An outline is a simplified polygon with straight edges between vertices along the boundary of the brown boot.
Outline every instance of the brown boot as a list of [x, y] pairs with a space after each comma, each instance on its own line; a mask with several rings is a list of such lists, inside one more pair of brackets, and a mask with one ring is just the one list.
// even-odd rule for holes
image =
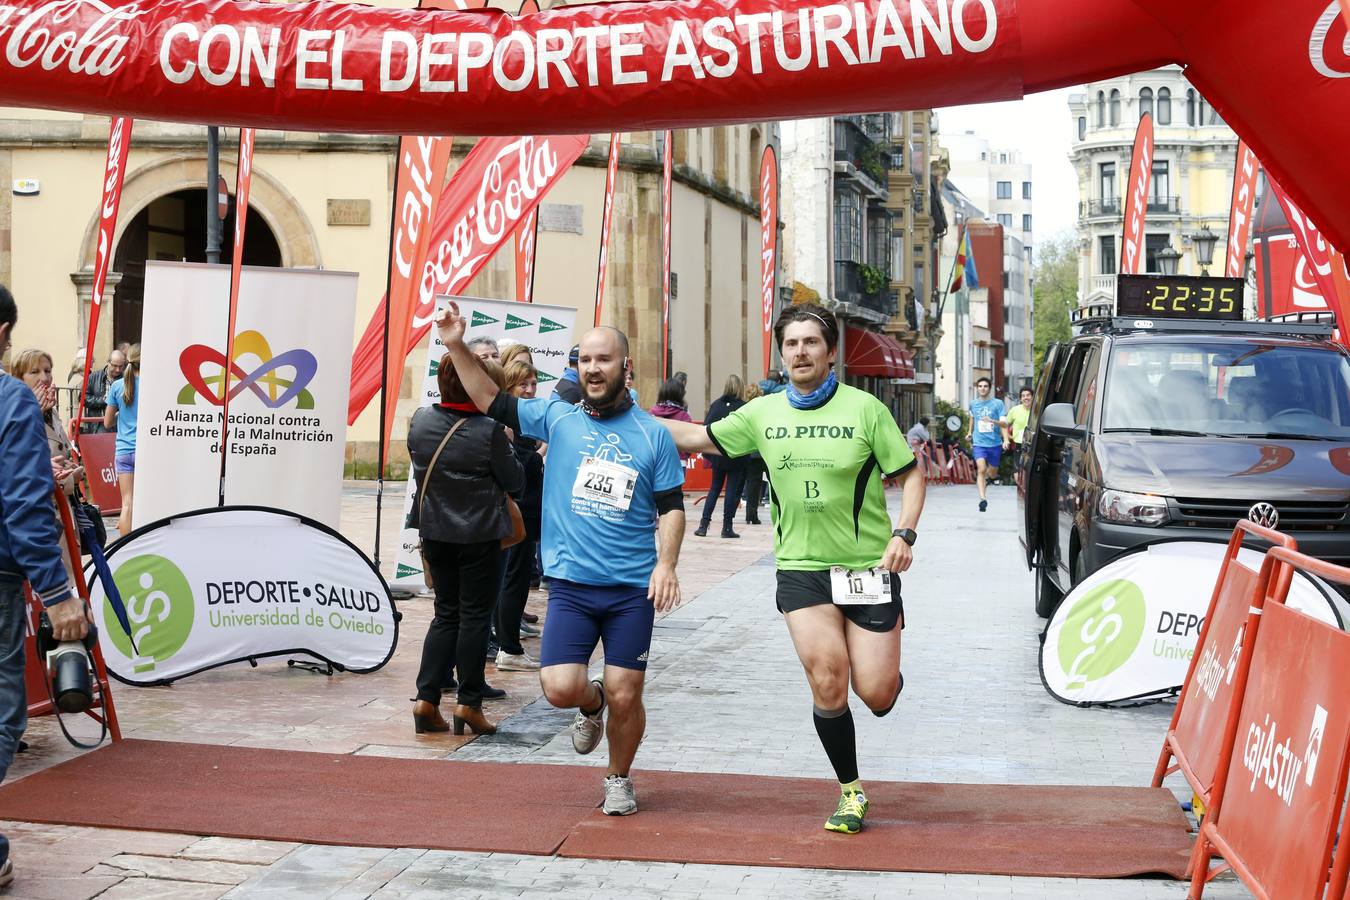
[[497, 727], [485, 717], [480, 708], [461, 705], [457, 705], [454, 709], [453, 714], [454, 734], [462, 735], [466, 726], [472, 733], [480, 735], [496, 734]]
[[414, 703], [413, 714], [416, 734], [420, 734], [428, 732], [446, 732], [451, 728], [441, 714], [438, 706], [426, 701], [419, 700]]

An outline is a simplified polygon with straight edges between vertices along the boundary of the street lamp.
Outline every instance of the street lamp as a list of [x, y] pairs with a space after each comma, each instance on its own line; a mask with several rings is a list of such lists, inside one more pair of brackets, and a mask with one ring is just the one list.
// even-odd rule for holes
[[1197, 259], [1201, 267], [1202, 275], [1208, 275], [1208, 266], [1212, 264], [1214, 252], [1218, 238], [1205, 223], [1199, 231], [1191, 236], [1196, 249]]
[[1178, 262], [1181, 256], [1170, 244], [1157, 254], [1156, 257], [1161, 274], [1165, 276], [1173, 276], [1177, 274]]

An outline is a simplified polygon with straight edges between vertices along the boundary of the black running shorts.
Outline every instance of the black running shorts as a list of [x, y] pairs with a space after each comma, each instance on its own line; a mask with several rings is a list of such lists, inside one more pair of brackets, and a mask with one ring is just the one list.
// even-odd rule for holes
[[[785, 614], [798, 609], [832, 603], [830, 571], [826, 570], [808, 571], [778, 570], [776, 600], [779, 611]], [[863, 629], [879, 633], [891, 632], [898, 625], [904, 629], [904, 615], [899, 574], [892, 574], [890, 579], [892, 599], [890, 603], [870, 605], [841, 605], [837, 607], [845, 617]]]

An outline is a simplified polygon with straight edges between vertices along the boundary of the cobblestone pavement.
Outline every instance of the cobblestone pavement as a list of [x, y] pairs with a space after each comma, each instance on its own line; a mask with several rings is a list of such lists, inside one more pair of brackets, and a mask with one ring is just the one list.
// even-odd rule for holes
[[[1020, 561], [1013, 490], [993, 487], [989, 513], [976, 512], [974, 488], [931, 489], [913, 569], [905, 579], [904, 696], [892, 716], [878, 721], [854, 700], [863, 780], [1126, 785], [1147, 784], [1171, 706], [1118, 711], [1080, 710], [1054, 702], [1042, 688], [1037, 670], [1039, 620], [1032, 610], [1030, 577]], [[752, 896], [1182, 898], [1186, 886], [1165, 879], [1073, 880], [636, 863], [488, 854], [311, 846], [150, 833], [5, 823], [21, 875], [4, 897], [107, 897], [415, 898], [447, 896], [686, 897]], [[646, 769], [828, 777], [832, 774], [811, 728], [809, 693], [774, 602], [768, 527], [745, 526], [742, 541], [687, 537], [680, 571], [686, 604], [657, 623], [647, 690], [648, 733], [635, 765]], [[406, 600], [399, 649], [389, 666], [375, 675], [327, 679], [286, 670], [283, 663], [213, 672], [163, 690], [120, 689], [117, 698], [127, 736], [384, 755], [604, 765], [604, 750], [577, 758], [564, 731], [571, 718], [540, 700], [533, 675], [489, 675], [513, 696], [489, 711], [503, 720], [498, 735], [472, 740], [412, 735], [407, 702], [429, 611], [426, 600]], [[72, 756], [49, 721], [39, 719], [28, 732], [35, 749], [10, 771], [13, 778]], [[369, 488], [348, 485], [342, 529], [361, 547], [373, 544], [373, 502]], [[1216, 900], [1250, 896], [1237, 882], [1224, 878], [1205, 892]], [[385, 508], [383, 545], [392, 545], [401, 492]], [[530, 608], [547, 613], [538, 594]]]

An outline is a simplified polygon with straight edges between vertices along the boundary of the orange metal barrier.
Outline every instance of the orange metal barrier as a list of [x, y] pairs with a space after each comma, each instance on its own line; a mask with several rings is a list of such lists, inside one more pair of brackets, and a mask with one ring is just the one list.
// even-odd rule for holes
[[[1266, 557], [1279, 568], [1287, 569], [1289, 577], [1268, 578], [1260, 606], [1250, 612], [1248, 628], [1253, 631], [1257, 617], [1264, 619], [1255, 633], [1246, 682], [1238, 687], [1242, 698], [1233, 739], [1222, 749], [1209, 811], [1201, 828], [1189, 898], [1199, 900], [1208, 881], [1230, 868], [1260, 900], [1320, 900], [1323, 896], [1342, 897], [1350, 861], [1343, 850], [1329, 874], [1333, 847], [1345, 797], [1350, 748], [1350, 660], [1350, 635], [1286, 606], [1283, 601], [1294, 569], [1350, 586], [1350, 571], [1282, 547], [1273, 547]], [[1211, 870], [1209, 863], [1214, 854], [1225, 861]]]
[[[1222, 748], [1231, 745], [1255, 637], [1256, 618], [1248, 629], [1249, 612], [1262, 606], [1269, 589], [1283, 601], [1292, 575], [1287, 566], [1279, 566], [1268, 556], [1258, 572], [1238, 560], [1238, 553], [1248, 535], [1274, 546], [1297, 549], [1294, 539], [1244, 519], [1238, 522], [1229, 541], [1193, 655], [1155, 769], [1151, 786], [1160, 787], [1165, 777], [1180, 770], [1203, 805], [1209, 806]], [[1275, 585], [1269, 583], [1276, 568], [1280, 569]]]

